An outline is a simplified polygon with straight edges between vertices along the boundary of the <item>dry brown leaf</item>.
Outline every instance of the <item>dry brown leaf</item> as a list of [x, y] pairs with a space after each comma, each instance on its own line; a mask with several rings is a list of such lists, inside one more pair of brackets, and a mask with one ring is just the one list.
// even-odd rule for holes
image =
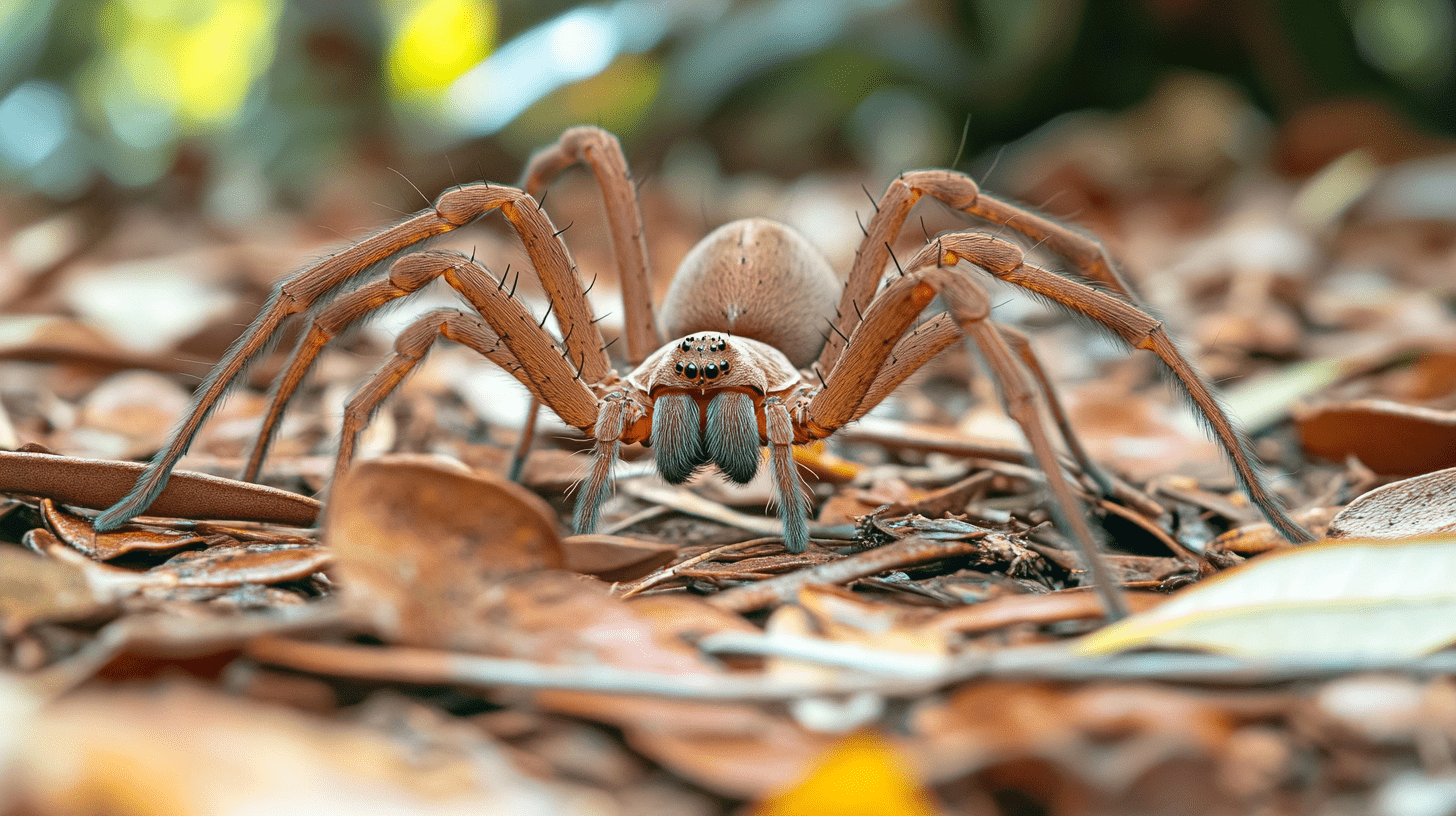
[[[1268, 523], [1262, 521], [1242, 525], [1218, 536], [1207, 546], [1210, 551], [1251, 555], [1294, 546]], [[1332, 519], [1340, 510], [1336, 507], [1315, 507], [1291, 512], [1294, 519], [1317, 537], [1324, 537]]]
[[1381, 400], [1357, 400], [1349, 402], [1320, 406], [1296, 412], [1296, 423], [1304, 449], [1310, 454], [1338, 462], [1352, 456], [1377, 473], [1388, 475], [1412, 475], [1456, 466], [1456, 412], [1425, 408]]
[[535, 694], [536, 705], [548, 710], [585, 717], [620, 727], [628, 743], [635, 749], [680, 776], [717, 793], [741, 799], [756, 799], [787, 788], [803, 777], [815, 761], [837, 740], [832, 736], [811, 732], [784, 716], [773, 714], [759, 706], [697, 703], [579, 692], [552, 691]]
[[184, 553], [145, 573], [149, 579], [160, 584], [190, 587], [230, 587], [245, 584], [269, 584], [301, 579], [321, 570], [332, 561], [331, 552], [319, 545], [287, 545], [249, 544], [236, 547], [222, 547], [199, 552]]
[[631, 537], [597, 534], [567, 536], [561, 541], [566, 568], [576, 572], [593, 575], [607, 581], [618, 582], [636, 579], [672, 562], [678, 551], [673, 546]]
[[[188, 471], [173, 471], [166, 487], [148, 509], [150, 515], [190, 518], [242, 520], [308, 526], [317, 520], [320, 503], [311, 498], [268, 487]], [[0, 451], [0, 492], [45, 497], [73, 506], [104, 509], [119, 501], [134, 485], [145, 466], [139, 463], [84, 459], [41, 453]]]
[[166, 445], [170, 431], [186, 410], [191, 400], [190, 393], [172, 378], [152, 371], [127, 370], [108, 377], [91, 390], [80, 403], [79, 425], [67, 432], [61, 447], [67, 451], [129, 459], [145, 456]]
[[98, 560], [109, 560], [135, 551], [170, 551], [202, 543], [206, 537], [194, 534], [140, 528], [135, 525], [127, 525], [116, 531], [97, 533], [90, 520], [61, 511], [51, 499], [42, 499], [40, 503], [41, 516], [49, 529], [65, 543]]
[[448, 645], [463, 636], [458, 629], [472, 620], [483, 590], [506, 577], [564, 565], [554, 514], [539, 496], [496, 475], [472, 472], [423, 457], [387, 457], [359, 463], [334, 485], [325, 520], [325, 539], [334, 552], [350, 597], [384, 633], [418, 645]]
[[[42, 558], [14, 547], [4, 546], [0, 548], [0, 626], [10, 631], [18, 631], [34, 622], [82, 619], [95, 615], [107, 606], [105, 600], [97, 596], [85, 574], [79, 567], [52, 559]], [[52, 538], [45, 530], [35, 530], [31, 535]], [[33, 546], [43, 550], [45, 543], [32, 542]]]
[[472, 729], [415, 706], [373, 704], [365, 713], [372, 725], [344, 724], [188, 687], [173, 686], [160, 692], [95, 692], [69, 697], [37, 716], [15, 766], [17, 791], [37, 814], [109, 813], [130, 816], [288, 812], [398, 814], [510, 813], [515, 814], [611, 814], [609, 802], [521, 775], [501, 748]]
[[1327, 535], [1332, 538], [1398, 539], [1456, 533], [1456, 468], [1449, 468], [1378, 487], [1359, 497], [1338, 513], [1330, 523]]

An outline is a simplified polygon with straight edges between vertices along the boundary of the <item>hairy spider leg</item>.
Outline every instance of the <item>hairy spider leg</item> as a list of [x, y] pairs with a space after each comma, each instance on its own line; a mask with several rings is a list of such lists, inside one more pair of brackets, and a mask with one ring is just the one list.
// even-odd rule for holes
[[363, 241], [287, 279], [276, 288], [259, 315], [202, 383], [185, 417], [174, 430], [167, 446], [159, 451], [128, 495], [96, 518], [97, 530], [111, 530], [141, 513], [163, 489], [170, 474], [202, 424], [250, 362], [270, 345], [285, 320], [324, 302], [351, 280], [424, 240], [454, 230], [494, 210], [500, 210], [521, 239], [551, 301], [569, 353], [577, 363], [579, 375], [592, 382], [602, 380], [611, 368], [565, 243], [532, 198], [522, 191], [501, 185], [475, 184], [451, 189], [440, 195], [432, 208]]
[[811, 398], [803, 413], [802, 423], [812, 437], [829, 436], [854, 416], [896, 344], [897, 338], [938, 293], [945, 299], [956, 326], [985, 362], [1009, 413], [1025, 433], [1052, 496], [1056, 518], [1082, 552], [1109, 618], [1116, 619], [1127, 615], [1127, 607], [1100, 553], [1082, 508], [1074, 496], [1043, 424], [1041, 394], [996, 326], [990, 321], [990, 301], [982, 288], [966, 275], [935, 265], [940, 257], [920, 254], [906, 269], [904, 276], [894, 280], [877, 296], [850, 338], [846, 352], [828, 378], [826, 386]]
[[925, 246], [919, 254], [941, 253], [953, 243], [963, 248], [959, 255], [1001, 279], [1045, 297], [1104, 326], [1133, 347], [1150, 349], [1160, 358], [1207, 425], [1234, 468], [1241, 487], [1274, 527], [1291, 542], [1312, 541], [1311, 535], [1292, 519], [1268, 486], [1251, 453], [1251, 447], [1200, 376], [1155, 319], [1133, 303], [1133, 294], [1099, 243], [1085, 235], [1017, 207], [984, 195], [970, 178], [954, 171], [930, 170], [904, 174], [889, 185], [866, 229], [840, 303], [836, 334], [831, 335], [818, 363], [822, 371], [831, 371], [845, 349], [841, 334], [848, 335], [861, 320], [859, 305], [873, 297], [894, 241], [915, 202], [927, 194], [953, 209], [994, 222], [1038, 242], [1069, 261], [1079, 272], [1105, 289], [1099, 289], [1044, 268], [1024, 263], [1023, 252], [1010, 242], [974, 232], [950, 233]]

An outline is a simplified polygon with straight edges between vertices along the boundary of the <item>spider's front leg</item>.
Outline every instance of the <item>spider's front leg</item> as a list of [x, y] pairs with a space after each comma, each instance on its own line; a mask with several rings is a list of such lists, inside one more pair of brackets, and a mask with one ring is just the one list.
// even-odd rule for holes
[[594, 440], [593, 460], [590, 472], [580, 490], [573, 516], [574, 533], [581, 534], [593, 532], [599, 523], [601, 506], [611, 491], [613, 483], [613, 470], [620, 453], [622, 441], [644, 416], [641, 407], [623, 391], [613, 391], [599, 401], [596, 421], [590, 432]]
[[[1072, 492], [1042, 420], [1042, 396], [998, 328], [990, 320], [991, 303], [985, 292], [965, 275], [934, 265], [939, 256], [932, 255], [927, 262], [918, 255], [915, 262], [879, 293], [849, 339], [844, 352], [824, 385], [804, 410], [801, 425], [810, 438], [826, 437], [861, 413], [867, 397], [883, 377], [901, 378], [908, 376], [910, 365], [886, 365], [894, 350], [903, 346], [902, 334], [938, 293], [950, 307], [950, 319], [981, 354], [1009, 413], [1024, 431], [1053, 498], [1053, 511], [1060, 525], [1080, 548], [1110, 619], [1126, 616], [1127, 608], [1104, 562], [1081, 507]], [[934, 337], [944, 337], [944, 330], [936, 328]]]
[[141, 513], [163, 489], [172, 470], [204, 422], [246, 367], [269, 346], [286, 320], [326, 301], [345, 285], [425, 239], [445, 233], [469, 223], [492, 210], [500, 210], [520, 238], [552, 302], [568, 353], [577, 363], [576, 373], [596, 383], [610, 371], [610, 364], [571, 259], [559, 235], [533, 198], [518, 189], [497, 185], [478, 184], [448, 189], [430, 208], [284, 281], [274, 292], [259, 315], [213, 370], [197, 391], [189, 411], [127, 496], [96, 518], [97, 530], [111, 530]]

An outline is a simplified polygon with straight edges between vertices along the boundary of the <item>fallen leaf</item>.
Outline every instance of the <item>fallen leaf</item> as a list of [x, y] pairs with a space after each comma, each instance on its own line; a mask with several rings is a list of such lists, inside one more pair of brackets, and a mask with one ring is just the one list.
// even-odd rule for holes
[[[320, 503], [314, 499], [274, 488], [186, 471], [174, 471], [165, 488], [147, 509], [150, 515], [189, 518], [242, 520], [308, 526], [317, 520]], [[71, 506], [104, 509], [118, 501], [133, 487], [145, 466], [139, 463], [74, 458], [43, 453], [0, 451], [0, 492], [51, 498]]]
[[561, 542], [566, 568], [572, 571], [592, 575], [607, 581], [618, 582], [636, 579], [672, 562], [677, 555], [677, 548], [670, 545], [622, 536], [595, 534], [567, 536]]
[[1456, 412], [1413, 406], [1382, 400], [1356, 400], [1349, 402], [1320, 406], [1296, 412], [1296, 423], [1303, 446], [1308, 453], [1338, 463], [1353, 455], [1369, 469], [1384, 475], [1412, 475], [1456, 466]]
[[378, 700], [365, 706], [373, 725], [344, 724], [176, 684], [158, 692], [85, 692], [55, 704], [36, 715], [12, 769], [16, 793], [37, 813], [192, 814], [292, 812], [398, 814], [527, 813], [611, 813], [604, 809], [586, 808], [579, 794], [567, 787], [530, 779], [517, 770], [502, 747], [441, 715], [397, 701]]
[[51, 499], [41, 499], [40, 506], [42, 519], [53, 533], [68, 545], [98, 560], [109, 560], [135, 551], [171, 551], [198, 544], [206, 540], [204, 536], [194, 534], [146, 529], [131, 524], [115, 531], [97, 533], [90, 520], [61, 511]]
[[884, 738], [872, 732], [864, 732], [847, 738], [834, 747], [803, 780], [792, 788], [766, 799], [752, 811], [757, 816], [796, 816], [811, 814], [830, 814], [837, 816], [933, 816], [936, 810], [920, 781], [916, 779], [904, 757]]
[[1384, 485], [1359, 497], [1332, 518], [1327, 536], [1332, 539], [1398, 539], [1456, 533], [1456, 467]]
[[788, 788], [804, 778], [815, 760], [833, 745], [833, 737], [809, 731], [788, 718], [757, 705], [700, 703], [571, 691], [538, 692], [532, 700], [542, 709], [589, 718], [620, 727], [629, 746], [678, 775], [720, 795], [743, 799], [757, 799]]
[[66, 433], [67, 444], [61, 444], [64, 450], [130, 459], [144, 456], [166, 445], [172, 428], [187, 410], [192, 397], [174, 378], [146, 370], [127, 370], [108, 377], [90, 391], [80, 403], [79, 425]]
[[[1078, 589], [1035, 595], [1004, 596], [942, 612], [923, 625], [949, 633], [974, 634], [1019, 624], [1044, 625], [1070, 620], [1099, 620], [1105, 617], [1106, 611], [1096, 593]], [[1133, 613], [1153, 608], [1166, 601], [1168, 596], [1146, 592], [1124, 592], [1124, 599]]]
[[222, 547], [194, 553], [185, 553], [144, 573], [153, 584], [192, 587], [231, 587], [248, 583], [269, 584], [301, 579], [321, 570], [331, 562], [332, 556], [328, 550], [318, 545], [285, 545], [252, 544], [236, 547]]
[[[79, 567], [52, 559], [40, 557], [14, 547], [0, 547], [0, 620], [7, 631], [17, 631], [37, 621], [57, 621], [82, 619], [92, 616], [106, 608], [107, 602], [95, 593], [85, 573]], [[32, 534], [52, 538], [45, 530], [35, 530]], [[44, 548], [44, 543], [35, 543], [36, 548]]]
[[421, 645], [451, 644], [460, 625], [474, 616], [471, 610], [484, 588], [506, 577], [564, 565], [554, 514], [539, 496], [496, 475], [472, 472], [421, 456], [375, 458], [358, 464], [334, 485], [324, 524], [326, 544], [333, 549], [349, 597], [384, 633]]
[[1200, 648], [1246, 657], [1304, 655], [1415, 656], [1435, 651], [1456, 640], [1456, 537], [1396, 542], [1362, 541], [1327, 542], [1265, 555], [1184, 590], [1159, 607], [1135, 615], [1086, 637], [1074, 647], [1080, 654], [1108, 654], [1134, 648]]

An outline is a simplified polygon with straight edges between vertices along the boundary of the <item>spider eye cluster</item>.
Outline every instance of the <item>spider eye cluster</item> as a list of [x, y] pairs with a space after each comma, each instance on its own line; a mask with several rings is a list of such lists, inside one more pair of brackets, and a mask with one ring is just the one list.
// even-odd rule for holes
[[[674, 366], [675, 371], [687, 379], [696, 380], [700, 378], [712, 380], [728, 373], [731, 365], [725, 358], [704, 363], [677, 361]], [[699, 354], [717, 353], [726, 350], [728, 344], [724, 338], [716, 336], [688, 336], [682, 340], [678, 347], [681, 352], [695, 352]]]

